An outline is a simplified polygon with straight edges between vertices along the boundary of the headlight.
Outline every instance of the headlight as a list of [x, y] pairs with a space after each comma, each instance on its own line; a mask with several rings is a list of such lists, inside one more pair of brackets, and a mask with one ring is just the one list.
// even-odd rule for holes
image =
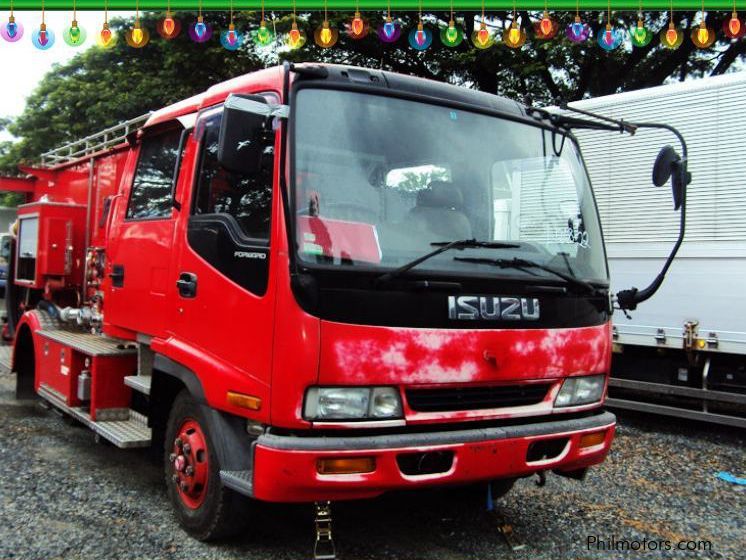
[[398, 390], [393, 387], [312, 387], [307, 392], [304, 409], [304, 418], [311, 420], [348, 420], [371, 419], [385, 419], [400, 418], [402, 414], [401, 402]]
[[573, 377], [568, 378], [564, 381], [560, 390], [555, 400], [555, 407], [562, 407], [583, 405], [600, 401], [603, 394], [606, 375], [600, 375]]

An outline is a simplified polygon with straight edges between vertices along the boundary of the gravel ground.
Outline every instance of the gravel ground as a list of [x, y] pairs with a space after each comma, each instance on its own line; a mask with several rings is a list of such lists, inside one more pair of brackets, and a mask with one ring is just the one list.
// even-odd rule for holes
[[[497, 530], [498, 518], [477, 505], [436, 492], [392, 495], [369, 501], [334, 505], [336, 537], [341, 560], [376, 558], [450, 560], [480, 558], [550, 559], [577, 558], [746, 558], [746, 488], [718, 480], [714, 474], [722, 469], [744, 477], [746, 466], [746, 433], [648, 416], [622, 416], [615, 445], [605, 464], [592, 470], [583, 484], [550, 475], [544, 488], [538, 488], [528, 479], [519, 481], [511, 494], [498, 503], [497, 513], [513, 525], [515, 534], [528, 548], [512, 553]], [[0, 465], [0, 558], [49, 559], [61, 558], [234, 559], [261, 559], [310, 558], [312, 539], [310, 506], [260, 506], [250, 530], [241, 538], [217, 544], [203, 544], [189, 538], [174, 522], [162, 483], [161, 471], [144, 451], [126, 451], [94, 442], [93, 434], [83, 427], [73, 426], [32, 401], [18, 402], [13, 399], [14, 375], [0, 375]], [[590, 535], [603, 540], [710, 540], [713, 549], [698, 552], [654, 551], [627, 553], [586, 547]]]

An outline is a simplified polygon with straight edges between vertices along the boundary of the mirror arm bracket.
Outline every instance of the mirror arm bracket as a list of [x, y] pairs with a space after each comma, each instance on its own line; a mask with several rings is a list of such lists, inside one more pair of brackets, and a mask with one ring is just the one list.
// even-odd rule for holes
[[224, 104], [225, 109], [234, 109], [264, 116], [269, 119], [274, 117], [287, 119], [289, 116], [289, 106], [281, 104], [273, 105], [256, 101], [239, 96], [231, 94], [227, 98]]

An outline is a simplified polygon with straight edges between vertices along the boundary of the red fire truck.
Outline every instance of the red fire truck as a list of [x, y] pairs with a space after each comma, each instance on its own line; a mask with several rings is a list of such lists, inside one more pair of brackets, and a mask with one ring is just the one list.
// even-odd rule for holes
[[[497, 495], [506, 492], [516, 478], [551, 472], [577, 479], [606, 456], [614, 435], [615, 417], [603, 408], [612, 347], [610, 321], [614, 301], [627, 310], [654, 293], [666, 270], [645, 290], [627, 290], [611, 297], [603, 239], [592, 191], [572, 128], [631, 132], [651, 125], [541, 110], [471, 90], [381, 71], [342, 66], [288, 64], [220, 83], [201, 94], [48, 153], [36, 167], [20, 167], [27, 177], [0, 179], [0, 189], [27, 192], [28, 203], [20, 206], [7, 297], [18, 397], [39, 396], [119, 447], [153, 446], [162, 450], [168, 493], [181, 525], [199, 540], [236, 532], [247, 520], [248, 498], [273, 502], [317, 502], [318, 542], [330, 541], [328, 502], [373, 497], [392, 490], [484, 483]], [[655, 164], [655, 184], [672, 180], [676, 201], [682, 203], [687, 181], [685, 144], [683, 157], [665, 147]]]

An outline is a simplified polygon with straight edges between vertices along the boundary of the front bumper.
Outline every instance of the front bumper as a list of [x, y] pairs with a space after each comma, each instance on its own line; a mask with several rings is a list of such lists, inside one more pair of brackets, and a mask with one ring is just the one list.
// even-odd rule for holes
[[[254, 450], [252, 495], [258, 499], [275, 502], [300, 502], [370, 498], [388, 491], [454, 484], [463, 484], [500, 478], [525, 476], [541, 470], [554, 469], [562, 471], [572, 471], [602, 462], [609, 451], [615, 430], [616, 417], [608, 412], [600, 412], [594, 415], [576, 419], [558, 420], [490, 428], [368, 436], [303, 437], [266, 434], [257, 439]], [[444, 452], [453, 459], [443, 471], [427, 474], [404, 474], [400, 461], [404, 454]], [[376, 466], [373, 472], [361, 474], [318, 474], [317, 462], [320, 458], [374, 457]], [[529, 447], [538, 442], [551, 440], [559, 442], [548, 458], [528, 460]], [[604, 431], [603, 441], [585, 448], [580, 445], [581, 436]]]

